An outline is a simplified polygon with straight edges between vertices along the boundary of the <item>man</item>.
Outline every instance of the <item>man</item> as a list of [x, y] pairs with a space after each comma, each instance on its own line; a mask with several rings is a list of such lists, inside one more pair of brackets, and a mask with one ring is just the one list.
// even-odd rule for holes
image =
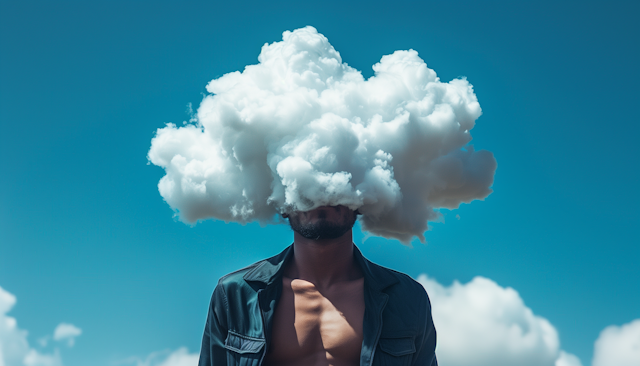
[[323, 206], [307, 212], [296, 212], [287, 216], [294, 233], [294, 243], [280, 254], [225, 276], [220, 280], [213, 294], [204, 333], [199, 366], [246, 365], [291, 366], [332, 365], [339, 366], [416, 365], [437, 366], [435, 354], [436, 334], [431, 315], [431, 308], [427, 295], [422, 286], [406, 275], [375, 265], [364, 258], [352, 242], [352, 229], [358, 213], [344, 206]]

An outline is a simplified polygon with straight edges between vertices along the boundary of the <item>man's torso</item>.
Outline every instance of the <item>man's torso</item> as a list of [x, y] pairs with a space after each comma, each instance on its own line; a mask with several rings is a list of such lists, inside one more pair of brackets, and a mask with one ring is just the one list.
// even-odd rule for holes
[[363, 337], [363, 318], [365, 309], [363, 288], [364, 278], [337, 284], [321, 292], [311, 283], [303, 280], [284, 277], [281, 297], [276, 308], [273, 321], [272, 342], [266, 359], [267, 365], [282, 366], [359, 365], [360, 354]]
[[[277, 304], [284, 298], [282, 266], [293, 252], [290, 247], [278, 255], [222, 277], [213, 294], [203, 337], [199, 366], [255, 366], [266, 365], [270, 353], [277, 352], [278, 332], [275, 325], [276, 312], [285, 310]], [[364, 276], [363, 294], [364, 300], [364, 314], [362, 322], [362, 338], [358, 366], [407, 365], [438, 366], [434, 355], [436, 334], [431, 317], [429, 300], [422, 286], [408, 276], [376, 265], [364, 259], [356, 247], [354, 253]], [[331, 302], [334, 308], [340, 311], [345, 306]], [[281, 365], [275, 361], [271, 365]]]

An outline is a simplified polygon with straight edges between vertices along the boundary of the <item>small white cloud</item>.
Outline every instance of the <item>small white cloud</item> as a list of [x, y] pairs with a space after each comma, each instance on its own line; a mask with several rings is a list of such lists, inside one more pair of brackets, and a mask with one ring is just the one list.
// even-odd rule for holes
[[131, 358], [122, 362], [124, 364], [134, 364], [137, 366], [198, 366], [199, 354], [195, 353], [189, 353], [186, 347], [182, 347], [172, 352], [168, 350], [153, 352], [150, 354], [143, 360], [136, 357]]
[[581, 361], [574, 355], [564, 352], [566, 351], [561, 351], [560, 353], [560, 357], [556, 360], [555, 365], [556, 366], [582, 366]]
[[612, 325], [604, 329], [600, 334], [594, 345], [594, 357], [592, 366], [636, 366], [640, 365], [640, 318], [629, 323], [619, 326]]
[[170, 354], [163, 362], [157, 366], [195, 366], [198, 364], [199, 356], [197, 353], [190, 354], [187, 349], [183, 347]]
[[67, 323], [61, 323], [55, 328], [54, 332], [53, 339], [57, 341], [67, 340], [68, 346], [71, 347], [75, 344], [75, 338], [82, 334], [82, 330], [74, 325]]
[[424, 286], [430, 296], [434, 321], [438, 334], [438, 342], [436, 353], [440, 364], [450, 366], [577, 366], [582, 366], [577, 357], [560, 350], [558, 332], [547, 320], [534, 314], [514, 289], [501, 287], [492, 280], [482, 277], [476, 277], [468, 284], [461, 284], [457, 281], [447, 288], [423, 274], [418, 277], [418, 281]]

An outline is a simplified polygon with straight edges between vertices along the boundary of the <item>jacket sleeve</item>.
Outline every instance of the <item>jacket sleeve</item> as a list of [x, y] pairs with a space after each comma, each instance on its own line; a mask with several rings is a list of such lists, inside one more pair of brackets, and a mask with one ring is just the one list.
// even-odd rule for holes
[[224, 290], [220, 283], [216, 287], [212, 296], [204, 332], [198, 366], [223, 366], [227, 365], [227, 357], [226, 350], [224, 346], [228, 331], [227, 322], [227, 311], [228, 307], [227, 300]]
[[436, 332], [432, 318], [431, 309], [431, 305], [428, 296], [425, 291], [423, 298], [422, 312], [423, 318], [421, 324], [424, 324], [424, 331], [416, 339], [416, 352], [413, 363], [414, 366], [436, 366], [438, 365], [435, 353], [436, 339]]

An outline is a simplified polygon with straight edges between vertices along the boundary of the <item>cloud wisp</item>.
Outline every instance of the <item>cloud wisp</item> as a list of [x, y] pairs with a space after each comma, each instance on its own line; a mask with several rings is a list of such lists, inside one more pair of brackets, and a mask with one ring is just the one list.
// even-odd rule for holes
[[481, 109], [470, 83], [463, 78], [442, 82], [414, 50], [398, 51], [384, 57], [372, 67], [376, 75], [366, 80], [358, 70], [347, 65], [326, 38], [311, 26], [291, 32], [284, 32], [282, 41], [263, 45], [256, 65], [249, 65], [241, 72], [231, 72], [211, 81], [207, 86], [208, 95], [201, 102], [194, 122], [179, 127], [171, 123], [157, 131], [148, 154], [149, 161], [167, 171], [158, 186], [162, 196], [184, 222], [191, 223], [210, 218], [242, 223], [252, 222], [274, 223], [278, 213], [309, 210], [322, 205], [344, 205], [361, 212], [362, 228], [372, 234], [408, 242], [415, 236], [423, 241], [428, 221], [437, 219], [439, 208], [457, 208], [460, 204], [483, 199], [490, 194], [496, 165], [492, 152], [476, 151], [468, 143]]
[[67, 323], [61, 323], [54, 329], [53, 339], [57, 341], [62, 341], [66, 340], [69, 347], [73, 347], [75, 343], [75, 338], [82, 334], [82, 330], [74, 325]]

